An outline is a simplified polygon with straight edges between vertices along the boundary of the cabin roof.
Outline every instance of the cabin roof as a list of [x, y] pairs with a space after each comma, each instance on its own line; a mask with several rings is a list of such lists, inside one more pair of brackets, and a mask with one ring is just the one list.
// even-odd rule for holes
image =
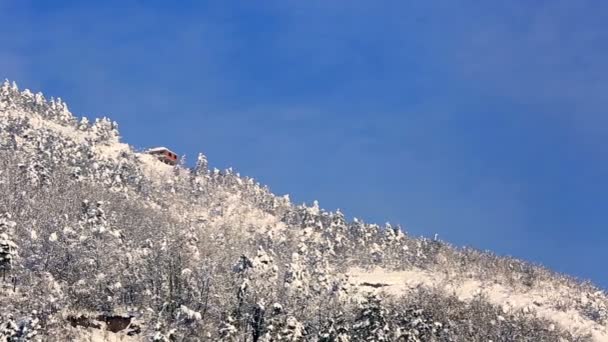
[[162, 152], [163, 152], [167, 151], [172, 152], [171, 150], [165, 147], [155, 147], [157, 148], [153, 148], [146, 150], [147, 153]]

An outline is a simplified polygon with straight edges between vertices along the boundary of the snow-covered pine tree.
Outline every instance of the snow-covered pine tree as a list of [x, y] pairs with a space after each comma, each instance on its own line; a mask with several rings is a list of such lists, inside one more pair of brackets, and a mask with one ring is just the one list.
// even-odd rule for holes
[[6, 276], [13, 268], [17, 254], [17, 244], [13, 240], [15, 222], [11, 220], [11, 215], [8, 213], [4, 213], [0, 215], [0, 276], [4, 282], [6, 280]]
[[118, 124], [106, 117], [101, 118], [103, 119], [96, 119], [94, 123], [91, 127], [91, 130], [96, 137], [95, 142], [108, 144], [109, 143], [117, 142], [119, 136], [118, 129]]
[[208, 162], [207, 158], [204, 154], [200, 153], [198, 155], [196, 164], [194, 170], [194, 174], [199, 177], [207, 174], [209, 170], [208, 169]]
[[87, 131], [91, 128], [90, 122], [89, 121], [87, 117], [82, 117], [78, 123], [78, 127], [77, 125], [78, 130], [86, 132]]
[[301, 301], [305, 300], [309, 295], [309, 290], [310, 288], [308, 272], [306, 268], [306, 265], [300, 253], [294, 252], [292, 255], [291, 262], [287, 265], [287, 269], [285, 273], [284, 285], [287, 291], [287, 295], [293, 298]]
[[390, 341], [390, 334], [391, 328], [389, 327], [388, 314], [387, 309], [382, 304], [381, 298], [374, 294], [372, 294], [367, 296], [361, 305], [358, 317], [357, 317], [353, 326], [353, 336], [359, 341], [373, 341], [375, 342]]
[[19, 91], [17, 86], [15, 82], [10, 83], [8, 80], [5, 80], [0, 90], [0, 110], [12, 110], [17, 109], [20, 104], [18, 99], [19, 95]]
[[233, 271], [235, 275], [236, 295], [236, 301], [233, 313], [228, 315], [235, 320], [230, 324], [235, 327], [239, 334], [244, 331], [249, 321], [250, 315], [248, 311], [248, 307], [250, 304], [251, 281], [250, 277], [251, 277], [250, 273], [254, 266], [252, 260], [242, 254], [238, 261], [233, 267]]
[[339, 311], [333, 315], [329, 316], [327, 320], [323, 322], [318, 334], [318, 342], [351, 342], [350, 335], [351, 337], [349, 324], [347, 321], [343, 312]]
[[423, 309], [410, 308], [406, 310], [396, 313], [396, 328], [393, 332], [393, 338], [400, 341], [409, 342], [415, 342], [432, 341], [439, 338], [443, 330], [443, 324], [439, 322], [435, 322], [430, 314], [426, 313]]
[[284, 310], [282, 305], [278, 303], [274, 303], [266, 320], [263, 332], [259, 337], [258, 342], [264, 342], [285, 341], [296, 342], [305, 341], [307, 334], [307, 332], [303, 324], [298, 321], [293, 315], [288, 315]]

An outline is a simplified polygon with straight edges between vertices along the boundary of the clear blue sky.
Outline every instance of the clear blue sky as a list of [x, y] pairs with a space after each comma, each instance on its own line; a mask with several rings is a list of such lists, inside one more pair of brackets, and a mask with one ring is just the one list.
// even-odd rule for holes
[[269, 185], [276, 194], [289, 193], [296, 203], [318, 199], [322, 207], [380, 223], [387, 221], [402, 224], [414, 235], [438, 236], [458, 245], [467, 245], [528, 259], [608, 287], [606, 264], [608, 257], [608, 25], [608, 7], [599, 1], [331, 1], [322, 0], [231, 1], [44, 1], [0, 0], [0, 77], [17, 81], [21, 86], [66, 100], [75, 114], [93, 117], [107, 115], [119, 122], [124, 140], [137, 147], [167, 145], [193, 160], [200, 150], [208, 155], [212, 167], [232, 167]]

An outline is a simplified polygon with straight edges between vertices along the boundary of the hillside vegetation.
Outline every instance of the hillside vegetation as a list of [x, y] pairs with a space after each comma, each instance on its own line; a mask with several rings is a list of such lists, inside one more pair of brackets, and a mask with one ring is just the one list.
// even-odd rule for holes
[[457, 248], [442, 241], [411, 237], [400, 226], [380, 226], [346, 218], [342, 212], [327, 212], [317, 205], [295, 205], [285, 196], [275, 196], [268, 188], [231, 170], [210, 169], [204, 155], [199, 155], [195, 168], [168, 166], [120, 141], [117, 124], [106, 118], [93, 120], [74, 117], [61, 99], [48, 99], [5, 81], [0, 90], [0, 289], [0, 341], [417, 341], [608, 341], [608, 299], [601, 289], [523, 261], [466, 248]]

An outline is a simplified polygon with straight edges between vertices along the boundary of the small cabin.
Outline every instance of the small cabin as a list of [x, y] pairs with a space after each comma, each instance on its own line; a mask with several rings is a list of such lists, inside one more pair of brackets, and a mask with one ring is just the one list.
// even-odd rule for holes
[[161, 161], [169, 165], [176, 165], [178, 162], [178, 158], [177, 154], [176, 154], [167, 148], [165, 147], [159, 147], [157, 148], [153, 148], [146, 151], [146, 153], [150, 154], [154, 156]]

